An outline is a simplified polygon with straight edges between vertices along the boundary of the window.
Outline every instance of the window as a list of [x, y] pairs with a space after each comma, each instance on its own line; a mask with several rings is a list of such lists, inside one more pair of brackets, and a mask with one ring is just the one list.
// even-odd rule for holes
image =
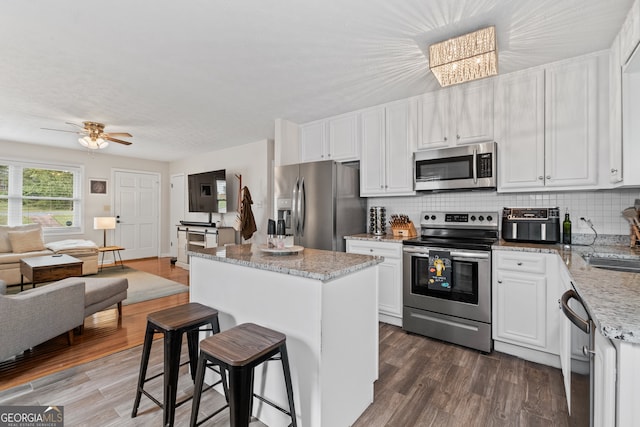
[[18, 225], [34, 223], [41, 224], [46, 234], [77, 233], [82, 230], [82, 217], [81, 213], [82, 199], [81, 194], [82, 168], [77, 166], [52, 165], [0, 160], [0, 225]]

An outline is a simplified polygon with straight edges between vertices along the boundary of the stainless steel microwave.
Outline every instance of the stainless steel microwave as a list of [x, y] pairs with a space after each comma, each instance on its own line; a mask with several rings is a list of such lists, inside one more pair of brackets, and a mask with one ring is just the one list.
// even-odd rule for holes
[[478, 189], [496, 189], [497, 183], [496, 163], [497, 145], [493, 142], [415, 152], [414, 157], [415, 191], [432, 191]]

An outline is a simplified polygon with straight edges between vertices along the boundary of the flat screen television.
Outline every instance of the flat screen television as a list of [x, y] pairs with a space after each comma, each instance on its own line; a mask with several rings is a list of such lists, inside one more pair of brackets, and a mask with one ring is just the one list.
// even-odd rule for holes
[[227, 213], [226, 181], [225, 170], [219, 170], [188, 175], [188, 194], [189, 212], [223, 213]]

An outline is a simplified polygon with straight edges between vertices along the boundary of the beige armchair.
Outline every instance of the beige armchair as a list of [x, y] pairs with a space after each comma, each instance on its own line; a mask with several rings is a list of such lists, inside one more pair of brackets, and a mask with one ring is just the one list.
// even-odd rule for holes
[[59, 335], [66, 333], [71, 344], [73, 337], [73, 329], [83, 325], [85, 308], [85, 282], [81, 277], [61, 283], [55, 283], [29, 290], [13, 295], [5, 295], [6, 284], [0, 280], [0, 362], [5, 360]]

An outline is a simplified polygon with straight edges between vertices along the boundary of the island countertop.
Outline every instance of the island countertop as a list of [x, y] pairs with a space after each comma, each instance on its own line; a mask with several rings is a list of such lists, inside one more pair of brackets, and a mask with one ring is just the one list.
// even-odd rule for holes
[[199, 248], [189, 251], [188, 255], [260, 269], [318, 280], [325, 282], [341, 277], [382, 262], [382, 257], [329, 251], [305, 248], [302, 252], [290, 255], [279, 255], [263, 252], [257, 244], [243, 244], [212, 248]]
[[544, 253], [557, 253], [570, 273], [575, 290], [577, 291], [602, 334], [606, 337], [636, 344], [640, 344], [640, 274], [602, 269], [591, 266], [583, 259], [582, 255], [589, 254], [618, 258], [640, 258], [640, 253], [637, 249], [621, 246], [573, 246], [569, 249], [565, 249], [562, 245], [515, 243], [501, 241], [493, 246], [493, 250], [503, 250]]

